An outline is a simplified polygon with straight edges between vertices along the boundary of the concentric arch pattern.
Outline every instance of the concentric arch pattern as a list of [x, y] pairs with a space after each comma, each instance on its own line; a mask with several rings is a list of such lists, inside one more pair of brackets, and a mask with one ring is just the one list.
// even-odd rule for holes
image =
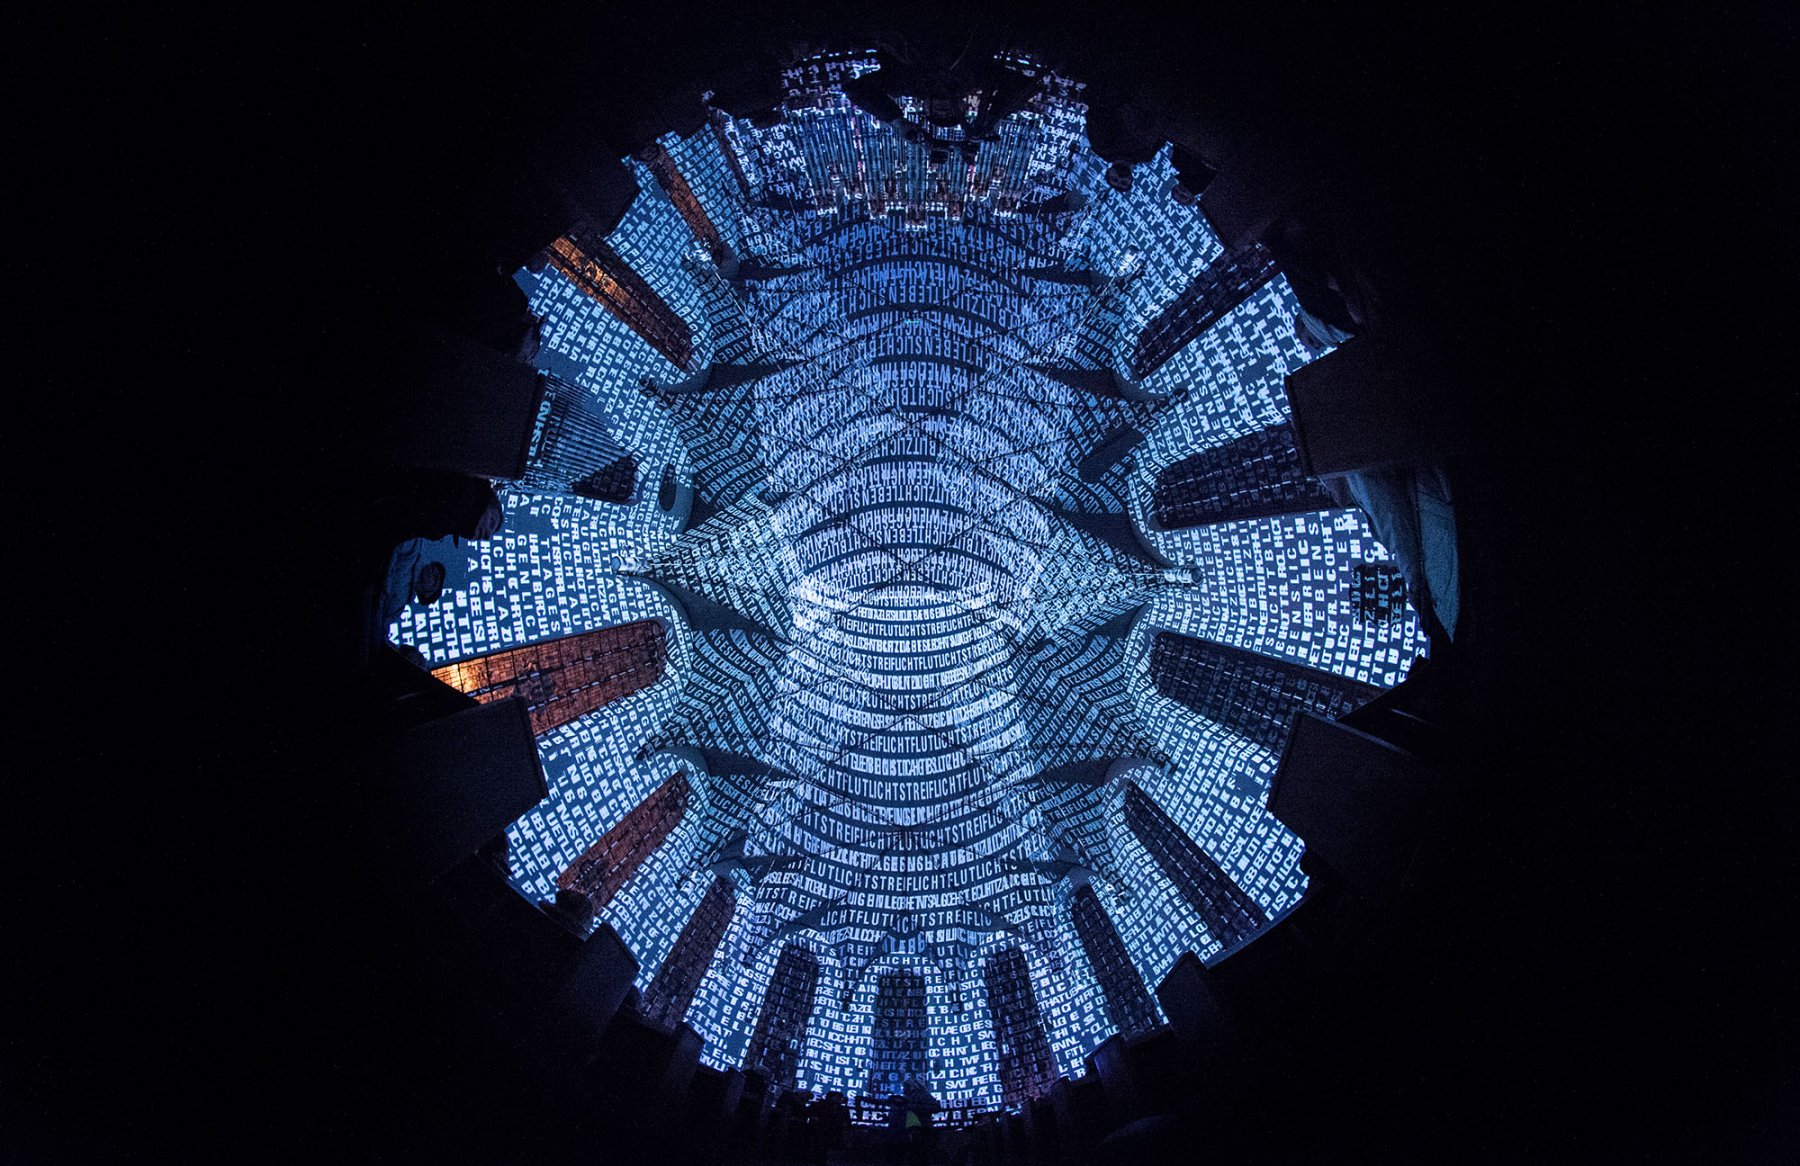
[[[676, 531], [647, 499], [627, 508], [511, 494], [507, 540], [451, 578], [475, 606], [404, 615], [393, 631], [437, 658], [473, 654], [495, 629], [493, 584], [581, 604], [567, 630], [657, 616], [674, 626], [668, 679], [539, 741], [553, 795], [512, 829], [516, 882], [533, 895], [677, 767], [695, 789], [687, 817], [602, 914], [638, 953], [647, 985], [713, 878], [732, 880], [735, 912], [687, 1015], [720, 1067], [743, 1059], [782, 950], [799, 945], [818, 959], [818, 996], [797, 1055], [800, 1086], [862, 1094], [868, 1086], [879, 979], [900, 968], [925, 979], [930, 1086], [943, 1098], [997, 1104], [1002, 1090], [983, 969], [1005, 948], [1021, 950], [1058, 1072], [1070, 1073], [1113, 1028], [1070, 910], [1077, 889], [1091, 887], [1145, 982], [1154, 984], [1182, 950], [1215, 951], [1219, 943], [1123, 822], [1123, 782], [1140, 786], [1271, 916], [1299, 895], [1298, 842], [1261, 809], [1272, 753], [1160, 694], [1147, 678], [1148, 639], [1161, 628], [1384, 685], [1394, 683], [1417, 638], [1416, 625], [1359, 626], [1344, 582], [1354, 561], [1387, 557], [1354, 512], [1327, 512], [1164, 533], [1143, 522], [1149, 485], [1164, 466], [1285, 418], [1279, 377], [1304, 357], [1286, 332], [1292, 297], [1277, 278], [1141, 386], [1117, 375], [1139, 330], [1219, 248], [1199, 215], [1167, 198], [1167, 159], [1141, 167], [1133, 192], [1110, 190], [1082, 137], [1078, 93], [1060, 81], [965, 159], [937, 162], [821, 85], [803, 91], [776, 128], [733, 122], [667, 147], [735, 252], [724, 264], [698, 250], [669, 205], [642, 196], [610, 240], [694, 326], [711, 364], [694, 373], [657, 359], [552, 272], [528, 279], [554, 370], [582, 387], [646, 464], [665, 455], [700, 499], [693, 522]], [[1135, 455], [1096, 467], [1095, 451], [1129, 431], [1147, 435]]]
[[[1041, 832], [1035, 775], [1062, 765], [1156, 752], [1129, 714], [1097, 705], [1083, 734], [1047, 740], [1032, 727], [1058, 707], [1039, 687], [1043, 646], [1143, 603], [1153, 592], [1186, 576], [1083, 535], [1056, 513], [1056, 482], [1071, 473], [1069, 430], [1096, 402], [1028, 366], [1055, 360], [1103, 300], [1059, 286], [1051, 293], [1015, 273], [1052, 260], [984, 222], [940, 223], [917, 235], [862, 221], [808, 242], [818, 262], [801, 286], [760, 289], [771, 320], [825, 321], [831, 353], [762, 380], [754, 398], [768, 485], [763, 495], [719, 516], [649, 561], [643, 573], [742, 611], [776, 610], [756, 732], [740, 739], [712, 696], [685, 705], [663, 735], [668, 742], [724, 742], [772, 769], [746, 825], [756, 851], [807, 856], [805, 865], [760, 884], [757, 895], [772, 924], [822, 900], [842, 904], [818, 924], [838, 955], [868, 964], [903, 926], [972, 952], [972, 933], [999, 918], [1028, 942], [1045, 942], [1049, 897], [1011, 867]], [[746, 579], [739, 559], [716, 555], [719, 535], [745, 525], [768, 566]]]

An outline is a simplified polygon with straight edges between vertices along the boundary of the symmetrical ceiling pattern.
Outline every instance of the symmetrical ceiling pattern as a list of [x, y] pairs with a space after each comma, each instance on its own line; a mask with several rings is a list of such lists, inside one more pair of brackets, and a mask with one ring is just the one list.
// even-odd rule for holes
[[[1271, 752], [1169, 701], [1145, 679], [1146, 637], [1158, 626], [1379, 683], [1393, 683], [1417, 636], [1412, 621], [1362, 628], [1340, 575], [1385, 553], [1350, 512], [1258, 519], [1217, 528], [1244, 541], [1143, 534], [1146, 490], [1168, 463], [1283, 419], [1279, 377], [1302, 356], [1283, 335], [1285, 284], [1278, 278], [1163, 368], [1149, 390], [1123, 376], [1139, 331], [1219, 248], [1198, 214], [1166, 197], [1167, 163], [1159, 158], [1130, 193], [1110, 189], [1083, 138], [1080, 87], [1011, 60], [1033, 96], [979, 141], [954, 127], [915, 142], [848, 102], [840, 85], [873, 65], [852, 55], [795, 69], [785, 119], [764, 129], [728, 118], [666, 149], [730, 251], [709, 253], [668, 202], [642, 194], [611, 244], [695, 330], [695, 361], [680, 369], [553, 271], [519, 277], [545, 321], [542, 367], [592, 395], [584, 405], [652, 475], [628, 504], [565, 498], [550, 509], [529, 493], [507, 498], [533, 539], [454, 564], [445, 602], [405, 612], [392, 631], [439, 662], [534, 639], [519, 621], [580, 595], [588, 627], [656, 617], [671, 625], [670, 674], [656, 685], [540, 738], [553, 796], [512, 831], [519, 886], [537, 894], [677, 768], [693, 789], [685, 818], [601, 913], [637, 950], [647, 984], [715, 877], [736, 887], [731, 919], [688, 1015], [719, 1065], [744, 1055], [782, 951], [810, 951], [820, 979], [798, 1083], [859, 1092], [868, 1076], [878, 974], [901, 967], [926, 977], [934, 1089], [973, 1102], [1000, 1096], [983, 970], [1000, 950], [1021, 951], [1060, 1071], [1069, 1072], [1113, 1028], [1071, 914], [1074, 893], [1106, 916], [1150, 984], [1168, 967], [1171, 946], [1218, 947], [1123, 822], [1121, 773], [1149, 792], [1264, 912], [1277, 913], [1299, 893], [1298, 844], [1260, 808]], [[1274, 629], [1257, 604], [1298, 613]], [[1315, 660], [1315, 635], [1338, 655]]]

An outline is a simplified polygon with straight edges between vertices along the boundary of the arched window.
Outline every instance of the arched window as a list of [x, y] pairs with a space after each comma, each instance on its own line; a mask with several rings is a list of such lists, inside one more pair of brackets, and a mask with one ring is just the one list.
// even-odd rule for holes
[[660, 620], [646, 619], [631, 623], [472, 657], [431, 670], [432, 676], [484, 703], [521, 696], [531, 711], [531, 730], [539, 735], [658, 682], [669, 662], [668, 635]]
[[1030, 1097], [1045, 1093], [1056, 1077], [1056, 1066], [1032, 987], [1025, 957], [1016, 946], [997, 951], [987, 962], [984, 975], [997, 1046], [1003, 1105], [1017, 1106]]
[[1316, 479], [1302, 473], [1292, 428], [1285, 423], [1252, 432], [1218, 447], [1195, 453], [1168, 466], [1158, 475], [1152, 493], [1152, 512], [1156, 526], [1169, 531], [1226, 522], [1311, 512], [1340, 506]]
[[638, 465], [636, 458], [613, 436], [604, 414], [595, 406], [591, 391], [548, 374], [543, 377], [545, 391], [521, 483], [536, 490], [561, 493], [625, 505], [635, 500]]
[[819, 971], [817, 959], [805, 948], [790, 943], [783, 948], [770, 983], [744, 1062], [745, 1069], [762, 1069], [777, 1088], [795, 1087], [797, 1068], [803, 1056], [808, 1027], [816, 995]]
[[693, 353], [692, 334], [687, 322], [604, 240], [581, 241], [567, 235], [555, 241], [546, 252], [549, 263], [566, 276], [581, 291], [596, 300], [678, 368], [687, 370]]
[[653, 142], [638, 154], [696, 238], [707, 245], [716, 257], [725, 247], [724, 239], [709, 217], [673, 158], [659, 142]]
[[587, 895], [597, 913], [605, 907], [647, 858], [656, 851], [682, 819], [691, 791], [685, 775], [677, 773], [657, 788], [564, 871], [558, 879], [558, 888]]
[[867, 1093], [870, 1097], [884, 1097], [900, 1094], [907, 1079], [925, 1079], [928, 1071], [928, 1033], [925, 980], [918, 973], [904, 970], [884, 972], [878, 979], [873, 1018], [873, 1035]]
[[1254, 243], [1237, 251], [1223, 253], [1198, 274], [1170, 304], [1143, 328], [1131, 362], [1132, 378], [1142, 381], [1278, 273], [1274, 258], [1262, 245]]
[[672, 1027], [683, 1021], [735, 910], [735, 892], [730, 880], [716, 876], [677, 939], [642, 998], [641, 1010], [644, 1017], [655, 1024]]
[[1213, 937], [1229, 947], [1257, 932], [1268, 921], [1265, 911], [1179, 827], [1155, 801], [1135, 784], [1126, 784], [1124, 804], [1125, 819], [1130, 829], [1192, 908], [1199, 914]]
[[1144, 983], [1117, 930], [1091, 887], [1084, 885], [1076, 890], [1071, 906], [1073, 921], [1084, 950], [1102, 990], [1107, 1014], [1120, 1033], [1129, 1038], [1151, 1031], [1157, 1026], [1157, 1014]]
[[1374, 686], [1330, 673], [1202, 639], [1160, 630], [1153, 639], [1149, 660], [1150, 678], [1159, 692], [1220, 725], [1273, 751], [1282, 750], [1298, 711], [1305, 710], [1329, 717], [1337, 717], [1370, 701], [1381, 691]]

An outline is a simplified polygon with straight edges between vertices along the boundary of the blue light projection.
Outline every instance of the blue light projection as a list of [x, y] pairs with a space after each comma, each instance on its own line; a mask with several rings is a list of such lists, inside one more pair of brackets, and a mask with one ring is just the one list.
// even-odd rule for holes
[[[601, 913], [638, 955], [646, 987], [716, 876], [735, 885], [735, 910], [687, 1016], [716, 1067], [744, 1059], [784, 950], [815, 958], [819, 974], [795, 1069], [799, 1087], [863, 1095], [899, 1020], [875, 1021], [878, 996], [923, 984], [924, 1069], [933, 1092], [954, 1104], [999, 1106], [1003, 1087], [984, 967], [1015, 948], [1030, 982], [1000, 1006], [1035, 1002], [1058, 1074], [1081, 1074], [1083, 1057], [1115, 1029], [1074, 923], [1078, 889], [1109, 918], [1144, 984], [1155, 984], [1182, 953], [1221, 947], [1124, 820], [1125, 781], [1136, 784], [1264, 913], [1275, 918], [1301, 895], [1300, 843], [1264, 810], [1274, 754], [1160, 694], [1147, 675], [1150, 638], [1164, 629], [1386, 687], [1400, 680], [1421, 642], [1416, 618], [1360, 619], [1357, 565], [1388, 560], [1358, 511], [1331, 510], [1162, 532], [1146, 524], [1149, 492], [1165, 466], [1288, 417], [1280, 379], [1306, 357], [1291, 335], [1292, 293], [1278, 276], [1136, 386], [1121, 374], [1139, 333], [1220, 249], [1198, 212], [1173, 202], [1166, 154], [1140, 169], [1131, 193], [1112, 191], [1084, 140], [1080, 86], [1021, 61], [1002, 62], [1042, 83], [1035, 99], [971, 149], [932, 153], [852, 106], [837, 87], [874, 63], [855, 53], [790, 69], [786, 118], [764, 130], [725, 117], [666, 148], [734, 253], [709, 255], [652, 179], [608, 241], [694, 329], [702, 373], [680, 371], [554, 270], [517, 276], [543, 320], [539, 366], [574, 387], [650, 480], [630, 505], [508, 491], [506, 532], [494, 542], [428, 547], [451, 568], [444, 599], [404, 609], [389, 634], [438, 662], [652, 616], [673, 629], [665, 679], [539, 739], [551, 796], [511, 828], [515, 885], [531, 897], [552, 894], [557, 875], [673, 772], [686, 772], [694, 794], [684, 819]], [[665, 468], [685, 502], [672, 508], [653, 478]]]

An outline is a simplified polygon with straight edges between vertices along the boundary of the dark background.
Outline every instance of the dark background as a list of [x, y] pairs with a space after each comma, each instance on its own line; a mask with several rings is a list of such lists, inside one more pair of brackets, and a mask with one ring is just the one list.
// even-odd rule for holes
[[[1791, 387], [1777, 368], [1793, 333], [1788, 251], [1792, 14], [1773, 3], [1678, 17], [1631, 12], [1466, 15], [1193, 11], [1176, 23], [1112, 7], [1031, 6], [984, 18], [1074, 77], [1150, 75], [1325, 164], [1389, 246], [1392, 267], [1460, 360], [1446, 391], [1471, 405], [1483, 442], [1465, 467], [1466, 656], [1479, 706], [1457, 782], [1471, 856], [1429, 904], [1440, 963], [1362, 970], [1394, 987], [1341, 1025], [1360, 1071], [1304, 1078], [1270, 1115], [1272, 1146], [1337, 1147], [1351, 1161], [1398, 1129], [1446, 1156], [1776, 1160], [1798, 1141], [1792, 991], [1793, 839], [1778, 803], [1795, 766], [1774, 746], [1791, 732], [1793, 598], [1767, 575], [1789, 552], [1788, 459], [1767, 440], [1791, 430]], [[14, 506], [27, 515], [10, 567], [17, 643], [12, 832], [4, 1104], [20, 1161], [117, 1160], [177, 1144], [200, 1160], [361, 1155], [334, 1135], [333, 1049], [389, 903], [341, 860], [331, 664], [317, 637], [353, 508], [341, 453], [368, 387], [356, 376], [393, 302], [454, 252], [460, 215], [509, 181], [506, 164], [558, 117], [599, 119], [622, 136], [646, 95], [686, 92], [753, 53], [839, 43], [866, 28], [956, 40], [971, 12], [703, 8], [661, 3], [462, 15], [419, 4], [374, 17], [280, 7], [223, 19], [15, 17], [8, 83], [16, 205]], [[420, 1100], [393, 1081], [396, 1114]]]

